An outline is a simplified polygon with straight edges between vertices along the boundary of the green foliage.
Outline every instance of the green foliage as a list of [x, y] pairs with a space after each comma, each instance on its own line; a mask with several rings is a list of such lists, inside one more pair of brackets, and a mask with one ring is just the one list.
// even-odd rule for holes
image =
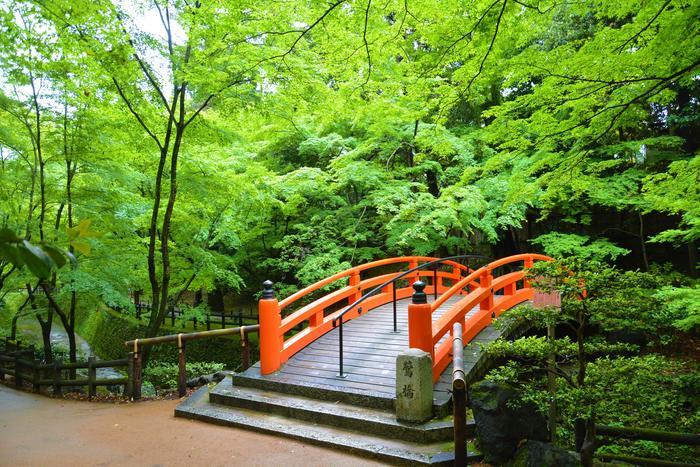
[[[148, 381], [158, 390], [176, 388], [179, 374], [179, 368], [177, 364], [166, 363], [157, 361], [152, 361], [144, 370], [143, 377]], [[211, 374], [224, 370], [224, 364], [220, 363], [206, 362], [188, 362], [186, 365], [186, 371], [187, 379], [189, 379], [203, 375]]]
[[601, 261], [614, 260], [621, 256], [628, 254], [629, 250], [618, 247], [606, 239], [598, 239], [591, 241], [588, 236], [553, 232], [551, 233], [542, 235], [532, 240], [532, 244], [541, 246], [546, 254], [556, 258], [572, 257], [573, 256], [586, 260]]
[[72, 253], [68, 251], [64, 251], [48, 243], [42, 243], [37, 246], [18, 236], [11, 230], [5, 228], [0, 230], [0, 260], [11, 264], [18, 268], [26, 266], [33, 275], [41, 279], [47, 279], [53, 270], [61, 268], [70, 260], [74, 268], [77, 266], [77, 261]]
[[700, 329], [700, 285], [697, 284], [692, 287], [676, 287], [666, 286], [661, 288], [654, 294], [654, 298], [660, 302], [660, 306], [655, 317], [658, 323], [671, 323], [674, 327], [686, 332], [693, 332], [697, 334]]

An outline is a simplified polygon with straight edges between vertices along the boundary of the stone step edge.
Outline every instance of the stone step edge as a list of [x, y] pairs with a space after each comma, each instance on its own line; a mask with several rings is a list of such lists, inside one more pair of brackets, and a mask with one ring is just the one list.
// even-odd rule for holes
[[[422, 443], [430, 443], [451, 440], [453, 433], [453, 424], [449, 421], [430, 421], [424, 424], [414, 425], [397, 422], [392, 412], [376, 409], [352, 406], [341, 402], [326, 401], [300, 396], [277, 393], [271, 396], [263, 392], [270, 392], [254, 388], [232, 386], [230, 380], [224, 380], [210, 392], [209, 400], [214, 403], [276, 414], [301, 420], [348, 429], [358, 429], [378, 435], [387, 435], [407, 441]], [[474, 420], [469, 420], [467, 427], [467, 435], [472, 437], [475, 427]], [[366, 413], [358, 413], [355, 409], [359, 409]]]
[[[267, 421], [263, 415], [249, 416], [239, 410], [209, 402], [207, 398], [208, 394], [208, 387], [203, 386], [175, 408], [175, 416], [190, 419], [213, 423], [225, 426], [235, 427], [288, 438], [328, 448], [336, 448], [352, 454], [400, 465], [439, 465], [449, 466], [454, 465], [454, 452], [439, 452], [429, 457], [422, 453], [385, 446], [369, 445], [366, 441], [354, 439], [353, 435], [358, 436], [357, 432], [350, 430], [336, 430], [348, 433], [349, 436], [340, 438], [325, 431], [323, 426], [294, 421], [294, 426], [285, 426], [276, 421]], [[476, 462], [484, 458], [480, 453], [468, 452], [467, 458], [468, 462]], [[303, 425], [313, 433], [304, 432], [298, 428]], [[379, 444], [383, 440], [379, 437], [375, 437]], [[359, 433], [364, 439], [368, 436]]]
[[248, 374], [253, 367], [245, 372], [233, 374], [232, 377], [234, 385], [247, 387], [304, 397], [327, 401], [339, 401], [353, 405], [363, 406], [385, 410], [394, 410], [394, 399], [380, 393], [370, 393], [366, 391], [355, 391], [351, 388], [346, 388], [341, 391], [334, 387], [321, 384], [306, 383], [302, 385], [294, 383], [276, 381], [261, 376]]

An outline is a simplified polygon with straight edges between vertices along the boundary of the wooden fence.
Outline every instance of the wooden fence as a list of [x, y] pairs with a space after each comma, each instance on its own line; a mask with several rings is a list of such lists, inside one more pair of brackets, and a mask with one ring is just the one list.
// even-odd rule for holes
[[[668, 432], [651, 429], [598, 425], [596, 424], [593, 433], [593, 451], [606, 443], [600, 437], [629, 439], [632, 440], [646, 440], [690, 446], [700, 446], [700, 434], [694, 433]], [[595, 452], [594, 457], [605, 461], [622, 462], [637, 465], [647, 466], [698, 467], [700, 463], [689, 463], [660, 459], [644, 458], [627, 455]]]
[[[169, 321], [171, 327], [175, 327], [178, 321], [181, 328], [185, 328], [187, 322], [191, 322], [194, 330], [197, 330], [199, 326], [208, 331], [214, 329], [223, 329], [233, 327], [240, 327], [249, 324], [259, 324], [258, 314], [245, 313], [242, 307], [237, 312], [227, 313], [223, 311], [207, 314], [203, 320], [199, 320], [195, 317], [183, 319], [184, 312], [178, 306], [169, 306], [166, 314], [165, 323]], [[146, 319], [150, 316], [152, 308], [150, 303], [137, 303], [134, 305], [136, 319], [140, 321]], [[116, 311], [123, 313], [128, 309], [124, 307], [114, 307]]]
[[[52, 387], [54, 395], [61, 395], [64, 387], [82, 387], [86, 386], [89, 398], [95, 397], [97, 386], [111, 386], [120, 385], [124, 386], [124, 395], [130, 396], [132, 392], [133, 368], [133, 353], [129, 358], [105, 361], [98, 361], [93, 355], [85, 362], [65, 363], [56, 361], [47, 364], [36, 360], [34, 346], [23, 346], [20, 341], [15, 341], [5, 338], [0, 353], [0, 381], [4, 381], [6, 375], [13, 376], [15, 387], [21, 387], [26, 383], [30, 384], [34, 392], [40, 392], [42, 387]], [[118, 368], [124, 366], [127, 370], [127, 377], [115, 378], [97, 378], [97, 368]], [[87, 378], [69, 377], [77, 369], [87, 369]]]
[[130, 375], [132, 376], [131, 397], [135, 400], [141, 399], [142, 371], [142, 357], [141, 353], [144, 347], [163, 344], [176, 344], [178, 348], [178, 395], [182, 398], [186, 393], [186, 342], [192, 340], [212, 338], [234, 335], [240, 335], [242, 348], [242, 366], [245, 371], [250, 365], [250, 345], [248, 333], [259, 333], [259, 325], [252, 325], [233, 328], [167, 335], [150, 338], [136, 339], [125, 342], [125, 348], [133, 351], [129, 353], [130, 369]]

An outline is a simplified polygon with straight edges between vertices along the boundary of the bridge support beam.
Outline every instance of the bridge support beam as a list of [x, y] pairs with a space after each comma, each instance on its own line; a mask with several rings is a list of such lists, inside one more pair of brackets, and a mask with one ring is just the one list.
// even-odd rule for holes
[[259, 305], [260, 337], [260, 368], [261, 374], [269, 374], [278, 370], [281, 364], [280, 357], [282, 349], [283, 337], [280, 333], [281, 323], [280, 306], [274, 294], [272, 282], [268, 280], [263, 283], [263, 293]]

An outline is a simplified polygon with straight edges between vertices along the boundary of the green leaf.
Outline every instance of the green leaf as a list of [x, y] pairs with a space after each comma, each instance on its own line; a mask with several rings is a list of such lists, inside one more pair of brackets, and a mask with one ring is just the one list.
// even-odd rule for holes
[[11, 230], [6, 228], [2, 228], [1, 230], [0, 228], [0, 242], [5, 242], [14, 243], [19, 242], [23, 239], [22, 238], [16, 235], [14, 231]]
[[65, 252], [65, 253], [69, 260], [71, 264], [71, 268], [75, 270], [78, 266], [77, 258], [75, 256], [72, 252], [68, 251]]
[[5, 243], [0, 242], [0, 258], [10, 262], [17, 267], [20, 267], [24, 265], [24, 261], [22, 259], [16, 246]]
[[45, 279], [49, 277], [51, 269], [55, 264], [49, 256], [40, 248], [24, 240], [20, 246], [18, 247], [21, 258], [33, 274], [40, 279]]
[[51, 258], [58, 268], [63, 267], [66, 263], [65, 252], [53, 246], [46, 244], [41, 245], [42, 250]]
[[81, 253], [86, 256], [90, 254], [91, 250], [91, 247], [89, 243], [85, 242], [72, 242], [71, 245], [75, 250]]

